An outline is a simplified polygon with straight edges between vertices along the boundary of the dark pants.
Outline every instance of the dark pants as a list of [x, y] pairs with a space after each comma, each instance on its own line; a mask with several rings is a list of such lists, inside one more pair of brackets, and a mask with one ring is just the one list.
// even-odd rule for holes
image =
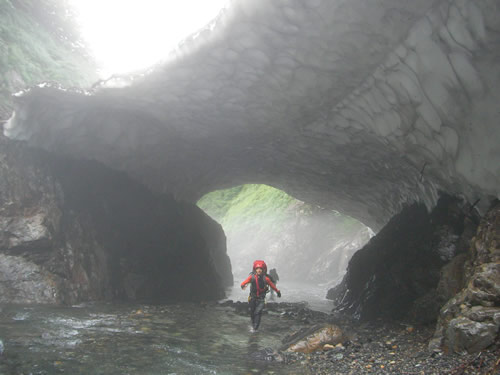
[[265, 304], [265, 299], [263, 298], [251, 297], [251, 298], [249, 302], [250, 312], [252, 324], [253, 329], [256, 330], [259, 328], [261, 317]]

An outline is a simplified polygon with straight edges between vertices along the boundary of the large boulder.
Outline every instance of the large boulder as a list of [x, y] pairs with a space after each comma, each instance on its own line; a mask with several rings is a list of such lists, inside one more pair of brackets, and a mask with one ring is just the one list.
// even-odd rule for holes
[[175, 201], [171, 196], [155, 193], [133, 181], [123, 173], [111, 170], [96, 162], [62, 159], [37, 150], [30, 149], [21, 143], [0, 137], [0, 302], [32, 303], [73, 303], [81, 301], [104, 299], [197, 300], [222, 298], [224, 286], [232, 285], [231, 265], [225, 249], [225, 237], [221, 227], [194, 205]]
[[4, 254], [0, 254], [0, 301], [4, 302], [21, 303], [56, 303], [58, 294], [57, 282], [53, 280], [51, 273], [38, 265], [20, 256], [9, 256]]
[[[327, 298], [334, 300], [336, 310], [351, 314], [356, 318], [368, 320], [381, 318], [390, 319], [412, 318], [423, 323], [435, 322], [440, 309], [450, 296], [457, 292], [462, 286], [460, 281], [453, 281], [448, 277], [443, 278], [442, 267], [466, 251], [465, 244], [476, 226], [474, 216], [466, 203], [458, 199], [443, 194], [433, 211], [429, 213], [423, 205], [415, 204], [406, 208], [392, 219], [369, 243], [354, 255], [349, 263], [347, 273], [341, 284], [329, 291]], [[460, 273], [460, 265], [449, 267], [448, 274]]]
[[292, 335], [286, 339], [284, 345], [287, 352], [295, 352], [310, 353], [323, 349], [325, 345], [335, 345], [340, 344], [347, 340], [343, 331], [338, 326], [330, 324], [320, 326], [314, 326], [300, 331]]
[[497, 342], [500, 338], [499, 334], [500, 324], [500, 203], [496, 202], [481, 221], [476, 235], [471, 242], [468, 255], [470, 259], [464, 266], [463, 273], [467, 277], [465, 287], [455, 296], [449, 300], [440, 312], [439, 319], [434, 336], [429, 345], [431, 349], [461, 352], [463, 351], [474, 352], [480, 351]]

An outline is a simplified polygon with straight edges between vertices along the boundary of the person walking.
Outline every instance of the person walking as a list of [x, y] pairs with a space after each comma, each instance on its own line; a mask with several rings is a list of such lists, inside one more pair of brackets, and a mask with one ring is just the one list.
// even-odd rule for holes
[[[273, 268], [269, 271], [268, 275], [273, 283], [277, 286], [278, 280], [279, 282], [279, 277], [276, 269], [274, 268]], [[271, 292], [270, 299], [270, 300], [274, 301], [274, 295], [275, 293], [273, 289], [271, 289], [270, 294]]]
[[253, 264], [253, 270], [247, 278], [241, 283], [241, 287], [243, 290], [250, 284], [251, 286], [248, 300], [253, 332], [256, 332], [260, 326], [261, 316], [265, 306], [265, 300], [266, 294], [269, 290], [269, 286], [274, 290], [279, 298], [281, 297], [281, 293], [267, 274], [267, 264], [262, 260], [256, 260]]

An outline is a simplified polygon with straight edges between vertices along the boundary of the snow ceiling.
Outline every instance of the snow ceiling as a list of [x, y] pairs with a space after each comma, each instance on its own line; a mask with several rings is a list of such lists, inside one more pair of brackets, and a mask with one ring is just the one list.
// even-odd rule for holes
[[207, 192], [244, 183], [265, 183], [286, 191], [299, 199], [344, 212], [377, 230], [407, 202], [420, 201], [432, 207], [440, 191], [463, 195], [472, 203], [479, 199], [479, 208], [500, 194], [500, 0], [233, 0], [225, 11], [205, 29], [183, 42], [167, 61], [128, 82], [114, 80], [85, 93], [46, 87], [34, 88], [17, 98], [16, 112], [4, 128], [9, 137], [26, 140], [32, 145], [72, 157], [95, 159], [113, 168], [125, 171], [157, 191], [169, 191], [180, 199], [195, 201]]

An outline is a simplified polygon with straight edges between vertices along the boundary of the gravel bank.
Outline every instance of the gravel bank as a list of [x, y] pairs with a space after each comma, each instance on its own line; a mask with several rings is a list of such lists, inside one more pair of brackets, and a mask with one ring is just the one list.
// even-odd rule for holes
[[[266, 307], [267, 312], [277, 313], [283, 319], [298, 321], [306, 328], [318, 324], [335, 324], [343, 330], [348, 339], [342, 345], [338, 345], [329, 350], [316, 352], [309, 354], [284, 352], [282, 348], [273, 348], [276, 355], [268, 355], [267, 360], [283, 360], [284, 364], [300, 362], [304, 367], [304, 374], [348, 374], [352, 375], [371, 374], [426, 375], [439, 375], [443, 374], [462, 375], [468, 374], [495, 375], [500, 374], [500, 343], [482, 352], [476, 354], [435, 352], [428, 349], [428, 343], [434, 332], [434, 326], [418, 326], [403, 322], [385, 322], [381, 321], [361, 323], [346, 316], [328, 314], [308, 309], [306, 304], [288, 303], [269, 303]], [[247, 314], [247, 303], [229, 301], [224, 303], [234, 307], [238, 313]], [[284, 337], [282, 342], [286, 342], [288, 337]]]

